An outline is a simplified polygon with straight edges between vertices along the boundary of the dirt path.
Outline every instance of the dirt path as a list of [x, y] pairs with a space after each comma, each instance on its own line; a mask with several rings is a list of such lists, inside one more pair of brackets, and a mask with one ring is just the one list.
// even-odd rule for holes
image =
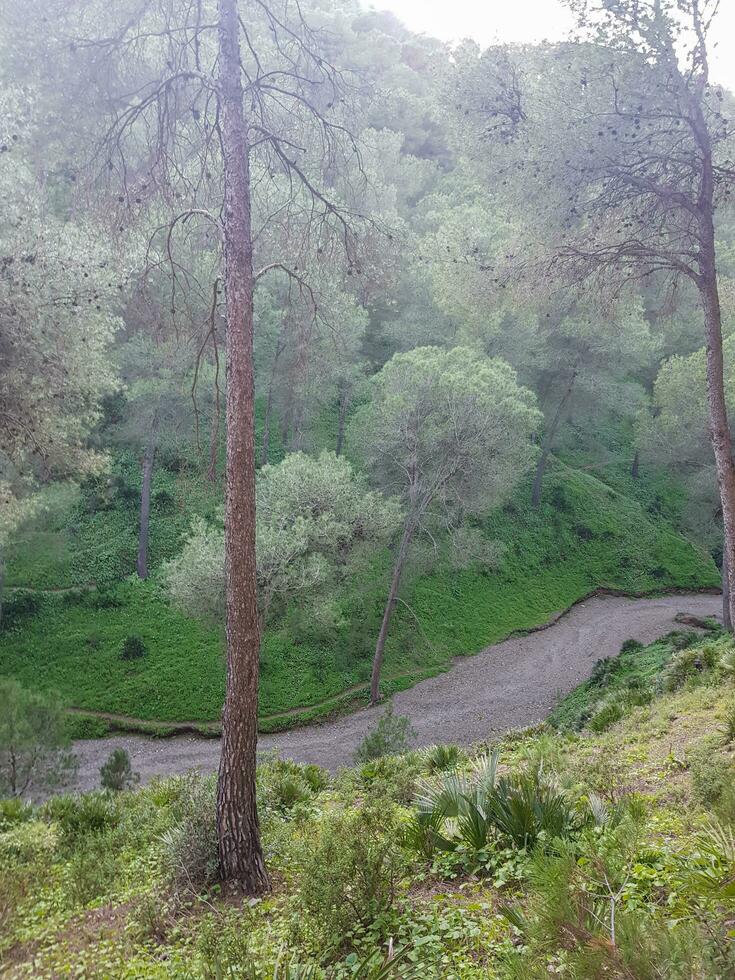
[[[424, 681], [392, 698], [397, 714], [408, 715], [416, 732], [416, 746], [440, 742], [471, 743], [492, 734], [542, 721], [560, 697], [588, 677], [596, 660], [618, 654], [622, 642], [631, 637], [648, 644], [676, 627], [674, 618], [679, 611], [703, 617], [720, 615], [722, 598], [714, 595], [691, 594], [645, 599], [610, 597], [593, 598], [577, 606], [547, 630], [506, 640], [470, 657], [459, 659], [449, 672]], [[78, 741], [74, 746], [80, 762], [75, 790], [89, 790], [99, 785], [99, 768], [114, 748], [125, 747], [144, 782], [157, 775], [168, 775], [196, 769], [206, 773], [216, 769], [219, 758], [219, 740], [184, 736], [162, 739], [120, 735], [98, 740]], [[350, 764], [354, 750], [382, 712], [382, 708], [365, 708], [343, 718], [278, 734], [260, 736], [259, 747], [263, 752], [272, 750], [300, 762], [314, 762], [331, 769]]]

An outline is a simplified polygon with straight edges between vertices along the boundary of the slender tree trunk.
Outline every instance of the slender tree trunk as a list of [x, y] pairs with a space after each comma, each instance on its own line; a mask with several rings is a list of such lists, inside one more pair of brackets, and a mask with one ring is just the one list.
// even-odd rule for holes
[[219, 397], [213, 407], [213, 412], [210, 433], [210, 447], [209, 464], [207, 474], [207, 478], [210, 483], [216, 483], [217, 466], [219, 455], [219, 438], [220, 412]]
[[633, 460], [631, 468], [631, 475], [632, 479], [637, 480], [639, 479], [639, 469], [640, 465], [639, 454], [636, 450]]
[[543, 481], [546, 466], [556, 433], [564, 411], [568, 403], [572, 393], [578, 370], [575, 368], [567, 387], [558, 406], [554, 417], [545, 433], [536, 469], [532, 491], [531, 503], [535, 509], [540, 505]]
[[140, 512], [138, 550], [136, 568], [137, 574], [140, 579], [146, 579], [148, 575], [148, 553], [150, 522], [150, 510], [152, 481], [159, 423], [157, 412], [153, 418], [147, 446], [144, 453], [142, 468], [142, 482]]
[[730, 623], [735, 622], [735, 583], [732, 578], [735, 571], [735, 464], [725, 396], [721, 312], [715, 265], [714, 232], [709, 221], [708, 240], [703, 248], [702, 273], [699, 282], [705, 317], [707, 380], [710, 434], [715, 458], [723, 521], [723, 567], [726, 571], [727, 583], [727, 598]]
[[337, 456], [341, 455], [343, 449], [347, 415], [350, 400], [346, 390], [343, 387], [340, 391], [338, 406], [338, 428], [335, 452]]
[[404, 525], [402, 536], [396, 556], [389, 592], [376, 645], [373, 663], [371, 681], [371, 704], [377, 704], [380, 699], [380, 679], [384, 654], [384, 650], [390, 623], [397, 600], [402, 576], [411, 542], [416, 528], [416, 520], [414, 514], [409, 514]]
[[259, 628], [256, 588], [254, 390], [253, 349], [253, 285], [249, 147], [243, 107], [237, 0], [218, 0], [220, 125], [225, 187], [224, 214], [224, 245], [226, 317], [226, 436], [227, 440], [225, 530], [227, 673], [221, 753], [217, 790], [217, 828], [220, 871], [223, 879], [250, 894], [262, 893], [270, 887], [261, 846], [255, 787], [259, 664]]
[[4, 596], [5, 574], [5, 564], [3, 552], [0, 549], [0, 627], [2, 624], [3, 604]]
[[726, 630], [731, 631], [733, 622], [730, 607], [730, 595], [728, 567], [726, 553], [723, 547], [722, 566], [722, 585], [723, 607], [723, 625]]

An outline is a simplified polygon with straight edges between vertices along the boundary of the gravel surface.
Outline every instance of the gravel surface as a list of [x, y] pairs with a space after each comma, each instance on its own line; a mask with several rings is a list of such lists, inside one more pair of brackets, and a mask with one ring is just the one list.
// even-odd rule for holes
[[[457, 659], [451, 670], [394, 696], [393, 701], [396, 714], [409, 716], [416, 733], [416, 746], [442, 742], [468, 744], [513, 728], [530, 725], [544, 719], [561, 696], [587, 678], [596, 660], [618, 654], [623, 641], [631, 637], [647, 644], [677, 627], [674, 618], [679, 611], [703, 617], [721, 615], [721, 598], [715, 595], [691, 594], [648, 599], [597, 597], [579, 604], [547, 629], [496, 644], [474, 656]], [[74, 790], [85, 791], [99, 786], [99, 770], [109, 753], [118, 746], [126, 749], [143, 783], [156, 776], [184, 773], [193, 769], [208, 773], [218, 768], [219, 740], [185, 736], [157, 739], [127, 734], [96, 740], [79, 740], [74, 746], [80, 765]], [[332, 770], [350, 764], [354, 750], [382, 712], [382, 707], [362, 709], [332, 721], [259, 738], [259, 748], [304, 763], [315, 763]]]

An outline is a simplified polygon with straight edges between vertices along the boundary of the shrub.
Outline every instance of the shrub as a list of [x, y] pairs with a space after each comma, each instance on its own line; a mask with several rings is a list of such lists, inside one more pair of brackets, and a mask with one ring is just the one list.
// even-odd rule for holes
[[105, 833], [119, 824], [120, 812], [116, 799], [104, 792], [91, 792], [80, 796], [64, 795], [53, 797], [44, 804], [40, 811], [43, 817], [57, 825], [63, 846], [72, 848], [89, 837]]
[[117, 792], [132, 788], [140, 781], [140, 775], [132, 770], [129, 754], [125, 749], [117, 748], [110, 755], [100, 770], [100, 778], [102, 788]]
[[29, 805], [24, 803], [17, 797], [0, 800], [0, 833], [3, 833], [18, 824], [30, 820], [33, 814], [33, 808]]
[[361, 763], [389, 755], [396, 755], [407, 750], [409, 746], [409, 740], [416, 735], [407, 716], [395, 716], [392, 703], [361, 742], [354, 754], [355, 762]]
[[458, 746], [454, 745], [446, 745], [440, 744], [427, 747], [422, 754], [427, 771], [431, 773], [450, 771], [456, 769], [461, 761], [462, 755]]
[[73, 850], [64, 866], [63, 874], [65, 890], [72, 905], [85, 905], [98, 898], [109, 893], [117, 878], [118, 872], [117, 862], [109, 841], [104, 834], [88, 836]]
[[661, 685], [664, 691], [672, 692], [679, 689], [687, 682], [698, 681], [718, 663], [722, 649], [715, 641], [691, 647], [679, 648], [679, 652], [673, 657], [661, 676]]
[[383, 756], [364, 763], [358, 771], [360, 781], [363, 787], [368, 789], [373, 797], [379, 797], [402, 803], [409, 803], [415, 794], [417, 778], [421, 768], [421, 758], [412, 752], [397, 756]]
[[398, 887], [406, 872], [406, 867], [400, 844], [402, 834], [400, 813], [396, 807], [382, 801], [324, 815], [317, 826], [316, 838], [310, 841], [310, 848], [300, 870], [300, 885], [298, 903], [318, 933], [323, 943], [332, 948], [342, 948], [349, 933], [357, 927], [371, 925], [393, 905]]
[[540, 765], [509, 776], [497, 777], [498, 752], [476, 761], [474, 775], [469, 777], [457, 772], [445, 773], [438, 782], [423, 782], [408, 837], [425, 855], [437, 847], [448, 851], [463, 846], [477, 859], [492, 840], [519, 848], [532, 848], [542, 835], [550, 839], [568, 836], [580, 829], [587, 818], [582, 818], [566, 795], [544, 774]]
[[719, 804], [726, 792], [731, 788], [734, 774], [733, 767], [728, 758], [720, 752], [716, 751], [716, 744], [710, 739], [705, 739], [690, 752], [688, 760], [694, 795], [699, 802], [708, 807], [714, 807]]
[[122, 660], [132, 660], [144, 657], [147, 653], [147, 649], [142, 638], [138, 635], [134, 634], [130, 634], [125, 639], [123, 643], [120, 655]]
[[10, 630], [18, 628], [26, 620], [40, 612], [46, 601], [45, 594], [28, 590], [17, 590], [9, 594], [2, 603], [2, 615], [0, 619], [0, 630]]
[[76, 769], [76, 759], [69, 749], [69, 740], [66, 732], [64, 710], [58, 696], [52, 693], [32, 691], [26, 689], [12, 679], [0, 679], [0, 703], [2, 707], [0, 714], [0, 796], [21, 796], [35, 789], [45, 789], [61, 785], [73, 775]]
[[606, 730], [623, 717], [624, 709], [620, 701], [611, 701], [602, 705], [591, 718], [588, 722], [588, 726], [591, 730], [599, 733]]
[[175, 893], [200, 893], [215, 884], [218, 878], [218, 851], [216, 825], [215, 786], [214, 780], [191, 775], [183, 780], [180, 794], [174, 807], [176, 823], [161, 838], [162, 853], [165, 872], [171, 886]]
[[725, 723], [723, 727], [724, 744], [729, 744], [735, 740], [735, 703], [731, 703], [727, 708], [725, 718]]
[[623, 642], [620, 651], [621, 654], [627, 654], [636, 653], [644, 649], [644, 645], [639, 641], [635, 639], [628, 639]]

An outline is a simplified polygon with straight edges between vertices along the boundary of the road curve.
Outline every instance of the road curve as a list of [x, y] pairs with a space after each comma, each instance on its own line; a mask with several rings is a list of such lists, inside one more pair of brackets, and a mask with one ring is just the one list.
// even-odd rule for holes
[[[450, 671], [421, 682], [393, 698], [396, 714], [408, 716], [416, 733], [415, 746], [443, 742], [468, 744], [509, 729], [529, 725], [544, 719], [559, 698], [588, 677], [596, 660], [616, 655], [625, 639], [632, 638], [647, 644], [677, 627], [674, 618], [679, 611], [700, 616], [720, 616], [721, 597], [704, 594], [682, 594], [655, 598], [594, 597], [574, 607], [548, 629], [498, 643], [473, 656], [457, 659]], [[154, 777], [196, 770], [214, 772], [219, 762], [219, 740], [184, 736], [160, 739], [123, 734], [102, 739], [77, 741], [73, 747], [80, 763], [74, 790], [85, 791], [99, 786], [99, 770], [109, 753], [118, 746], [127, 750], [144, 783]], [[259, 750], [273, 751], [302, 763], [316, 763], [332, 770], [350, 764], [355, 749], [384, 709], [364, 708], [344, 717], [282, 733], [260, 736]]]

